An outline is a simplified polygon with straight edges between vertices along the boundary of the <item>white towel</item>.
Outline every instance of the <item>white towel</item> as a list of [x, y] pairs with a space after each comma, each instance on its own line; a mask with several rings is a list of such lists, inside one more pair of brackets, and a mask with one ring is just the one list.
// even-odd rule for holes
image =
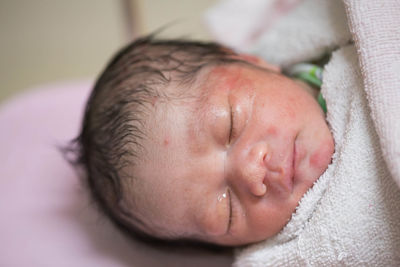
[[328, 117], [334, 136], [336, 149], [332, 163], [310, 191], [304, 196], [290, 222], [276, 237], [236, 252], [234, 266], [400, 266], [400, 191], [392, 178], [384, 161], [375, 129], [370, 116], [358, 66], [356, 50], [351, 45], [334, 53], [331, 62], [326, 66], [323, 83], [323, 93], [327, 101]]
[[354, 38], [357, 49], [365, 89], [371, 110], [371, 114], [379, 136], [383, 154], [391, 172], [398, 185], [400, 186], [400, 0], [367, 0], [362, 1], [356, 0], [344, 0], [349, 21], [349, 25]]
[[400, 188], [400, 146], [400, 0], [304, 0], [301, 4], [277, 21], [245, 50], [259, 54], [268, 61], [284, 66], [316, 58], [328, 51], [336, 50], [324, 71], [322, 92], [327, 102], [328, 113], [327, 118], [335, 139], [335, 152], [332, 164], [303, 198], [288, 224], [277, 236], [265, 241], [236, 251], [235, 266], [400, 266]]
[[226, 0], [211, 9], [205, 14], [206, 23], [214, 37], [217, 41], [243, 52], [253, 53], [265, 58], [270, 63], [286, 66], [306, 60], [320, 57], [323, 53], [341, 45], [348, 43], [351, 38], [347, 25], [343, 2], [336, 0], [309, 0], [303, 1], [295, 0], [251, 0], [247, 1], [235, 0]]

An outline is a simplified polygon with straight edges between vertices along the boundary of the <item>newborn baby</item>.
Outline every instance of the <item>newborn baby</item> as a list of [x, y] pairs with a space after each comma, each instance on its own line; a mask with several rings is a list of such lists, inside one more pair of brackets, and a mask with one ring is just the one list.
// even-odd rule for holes
[[282, 75], [278, 69], [253, 56], [240, 55], [218, 44], [176, 40], [166, 41], [145, 37], [129, 45], [117, 54], [100, 76], [88, 101], [81, 133], [76, 140], [79, 146], [78, 160], [86, 172], [88, 184], [94, 198], [104, 212], [119, 226], [133, 235], [149, 239], [172, 241], [176, 240], [195, 241], [227, 246], [243, 245], [266, 239], [278, 233], [290, 219], [300, 199], [326, 169], [331, 160], [334, 149], [334, 143], [322, 110], [306, 85]]

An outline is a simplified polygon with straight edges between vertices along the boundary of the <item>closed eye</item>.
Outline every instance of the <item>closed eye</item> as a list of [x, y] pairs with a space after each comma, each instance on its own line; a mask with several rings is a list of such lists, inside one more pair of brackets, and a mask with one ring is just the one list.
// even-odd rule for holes
[[229, 140], [228, 138], [229, 144], [230, 144], [235, 137], [236, 136], [236, 132], [235, 115], [234, 109], [230, 105], [230, 125], [229, 136]]
[[232, 222], [232, 199], [231, 192], [232, 191], [228, 190], [229, 206], [229, 218], [228, 222], [227, 233], [229, 233], [231, 228]]

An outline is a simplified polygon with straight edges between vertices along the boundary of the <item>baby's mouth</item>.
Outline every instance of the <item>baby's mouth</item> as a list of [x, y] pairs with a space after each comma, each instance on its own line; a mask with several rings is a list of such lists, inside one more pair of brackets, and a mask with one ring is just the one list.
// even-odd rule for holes
[[292, 160], [292, 175], [291, 179], [292, 187], [292, 192], [293, 190], [293, 185], [295, 182], [295, 177], [297, 165], [297, 159], [296, 161], [297, 155], [297, 151], [296, 147], [297, 141], [296, 143], [297, 137], [296, 135], [296, 137], [293, 145]]
[[279, 167], [275, 168], [270, 168], [266, 178], [271, 186], [275, 188], [283, 193], [287, 194], [291, 194], [293, 192], [295, 180], [296, 169], [298, 162], [297, 140], [297, 136], [295, 136], [292, 147], [286, 152], [288, 153], [286, 158]]
[[278, 191], [285, 194], [291, 194], [293, 190], [294, 179], [295, 167], [295, 149], [293, 145], [293, 150], [288, 153], [290, 153], [287, 158], [283, 164], [277, 167], [269, 167], [265, 179], [269, 185], [274, 188]]

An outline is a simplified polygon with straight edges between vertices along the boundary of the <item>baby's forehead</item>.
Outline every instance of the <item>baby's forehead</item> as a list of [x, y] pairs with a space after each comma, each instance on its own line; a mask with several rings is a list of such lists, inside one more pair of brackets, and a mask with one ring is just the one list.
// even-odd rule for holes
[[199, 92], [198, 102], [200, 107], [205, 108], [213, 108], [213, 104], [210, 100], [210, 96], [215, 95], [227, 95], [232, 91], [241, 89], [247, 91], [254, 87], [254, 81], [266, 76], [267, 71], [256, 67], [251, 64], [243, 63], [233, 63], [229, 64], [215, 66], [207, 70], [203, 75], [199, 75], [198, 87], [196, 88]]
[[230, 64], [218, 65], [208, 67], [203, 70], [197, 75], [195, 84], [194, 88], [197, 93], [197, 100], [203, 105], [207, 105], [206, 101], [211, 94], [217, 90], [229, 91], [238, 86], [238, 82], [240, 82], [244, 79], [242, 74], [244, 69], [247, 69], [245, 65], [234, 63]]
[[201, 126], [204, 124], [205, 117], [215, 110], [217, 104], [221, 103], [221, 97], [226, 96], [229, 91], [239, 88], [250, 87], [253, 82], [248, 77], [247, 72], [254, 70], [244, 64], [229, 63], [231, 64], [213, 65], [205, 67], [198, 72], [195, 79], [190, 83], [171, 82], [165, 90], [166, 93], [151, 99], [150, 104], [153, 113], [146, 119], [147, 129], [147, 134], [152, 144], [158, 146], [168, 142], [169, 137], [162, 140], [162, 133], [168, 137], [174, 130], [179, 129], [184, 125], [187, 129], [186, 135], [190, 138], [197, 132], [202, 132]]
[[[221, 103], [227, 102], [226, 96], [229, 91], [238, 88], [243, 88], [243, 86], [248, 86], [251, 82], [242, 75], [243, 71], [243, 66], [236, 64], [226, 64], [224, 65], [210, 66], [199, 72], [194, 82], [188, 86], [180, 84], [171, 84], [168, 92], [174, 92], [175, 95], [168, 97], [168, 101], [157, 100], [156, 107], [156, 114], [150, 118], [149, 133], [153, 140], [152, 144], [157, 146], [153, 150], [162, 149], [167, 143], [172, 151], [171, 141], [172, 137], [179, 129], [187, 140], [197, 140], [197, 138], [204, 130], [204, 126], [211, 123], [207, 122], [213, 116], [209, 113], [221, 112]], [[223, 112], [228, 111], [224, 109]]]
[[[194, 120], [189, 120], [188, 125], [189, 131], [201, 130], [193, 126], [197, 124], [202, 125], [202, 120], [206, 114], [215, 109], [215, 101], [218, 101], [215, 96], [227, 95], [231, 90], [247, 87], [251, 87], [253, 83], [248, 77], [248, 71], [253, 71], [255, 70], [246, 64], [232, 63], [220, 65], [212, 65], [205, 67], [197, 73], [196, 77], [190, 84], [172, 83], [168, 86], [166, 101], [163, 96], [156, 99], [152, 99], [152, 107], [156, 106], [158, 115], [152, 118], [160, 126], [158, 123], [160, 120], [165, 121], [166, 118], [170, 119], [178, 114], [166, 111], [178, 108], [185, 112], [187, 116], [191, 116]], [[148, 129], [154, 129], [154, 125]], [[172, 122], [171, 125], [177, 124]]]

